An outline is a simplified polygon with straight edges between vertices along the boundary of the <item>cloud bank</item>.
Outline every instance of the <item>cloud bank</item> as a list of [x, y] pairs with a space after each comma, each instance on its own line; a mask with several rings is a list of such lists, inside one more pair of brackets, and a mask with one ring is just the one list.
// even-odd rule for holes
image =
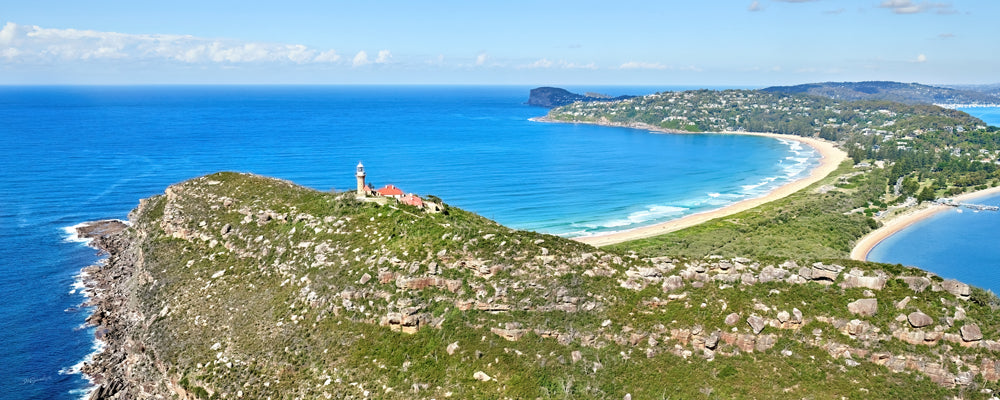
[[[44, 64], [66, 62], [82, 62], [108, 60], [119, 61], [171, 61], [186, 64], [239, 64], [262, 63], [297, 64], [329, 64], [341, 62], [342, 57], [333, 49], [315, 49], [303, 45], [200, 38], [188, 35], [148, 34], [133, 34], [71, 29], [51, 29], [7, 22], [0, 31], [0, 60], [9, 63], [31, 63]], [[391, 51], [383, 50], [378, 52], [374, 63], [387, 63], [392, 57]], [[353, 59], [353, 65], [369, 64], [366, 53], [360, 52]]]

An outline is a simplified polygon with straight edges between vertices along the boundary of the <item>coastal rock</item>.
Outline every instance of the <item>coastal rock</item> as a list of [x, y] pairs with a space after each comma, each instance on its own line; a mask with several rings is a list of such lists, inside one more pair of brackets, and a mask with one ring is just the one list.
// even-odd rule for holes
[[910, 296], [906, 296], [901, 300], [900, 301], [895, 303], [895, 307], [896, 309], [901, 310], [905, 308], [911, 299], [911, 297]]
[[948, 279], [940, 283], [944, 290], [962, 299], [968, 299], [971, 294], [971, 290], [969, 285], [965, 284], [953, 279]]
[[865, 299], [860, 299], [850, 303], [847, 305], [848, 311], [854, 314], [862, 316], [873, 316], [877, 313], [878, 307], [877, 299], [873, 298], [869, 298]]
[[491, 380], [492, 378], [488, 375], [485, 373], [481, 371], [477, 371], [473, 374], [473, 378], [479, 381], [486, 382]]
[[918, 311], [910, 313], [907, 317], [907, 319], [910, 325], [915, 328], [920, 328], [931, 325], [933, 323], [933, 319], [928, 315]]
[[763, 330], [766, 325], [766, 321], [762, 318], [756, 315], [751, 315], [747, 320], [747, 322], [751, 328], [754, 334], [759, 334]]
[[931, 280], [925, 277], [909, 276], [905, 276], [903, 277], [898, 277], [897, 279], [904, 281], [912, 291], [919, 293], [922, 292], [931, 286]]
[[684, 281], [680, 276], [676, 275], [672, 275], [663, 280], [662, 289], [665, 292], [670, 292], [678, 289], [684, 287]]
[[972, 342], [982, 340], [983, 336], [979, 327], [975, 324], [968, 324], [961, 327], [960, 332], [963, 342]]
[[779, 281], [783, 279], [788, 275], [788, 271], [784, 269], [780, 268], [776, 268], [772, 266], [765, 266], [761, 271], [758, 276], [758, 281], [761, 283], [765, 283], [775, 281]]
[[851, 274], [846, 275], [840, 285], [843, 289], [858, 288], [865, 288], [875, 290], [882, 290], [888, 280], [881, 276], [862, 276], [855, 274], [853, 270]]

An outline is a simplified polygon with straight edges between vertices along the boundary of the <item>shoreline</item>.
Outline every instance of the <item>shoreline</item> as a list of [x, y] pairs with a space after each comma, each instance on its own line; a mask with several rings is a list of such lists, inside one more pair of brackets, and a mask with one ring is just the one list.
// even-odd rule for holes
[[[937, 204], [933, 204], [928, 206], [924, 205], [915, 207], [884, 221], [883, 226], [869, 233], [857, 241], [850, 254], [850, 258], [854, 260], [866, 261], [871, 251], [879, 244], [893, 235], [910, 226], [946, 210], [955, 209], [953, 207]], [[1000, 193], [1000, 186], [954, 196], [954, 200], [961, 202], [970, 201], [975, 199]]]
[[572, 238], [573, 240], [598, 247], [657, 236], [697, 225], [718, 218], [744, 211], [788, 196], [821, 180], [837, 169], [847, 157], [847, 153], [836, 147], [833, 143], [817, 138], [772, 133], [727, 131], [708, 133], [695, 133], [661, 128], [643, 123], [628, 123], [568, 122], [552, 120], [546, 117], [531, 118], [531, 121], [553, 123], [574, 123], [648, 130], [656, 133], [679, 134], [726, 134], [767, 137], [785, 140], [792, 140], [808, 145], [820, 154], [819, 165], [811, 170], [809, 175], [781, 186], [760, 197], [742, 200], [724, 207], [690, 215], [681, 218], [650, 225], [617, 232]]

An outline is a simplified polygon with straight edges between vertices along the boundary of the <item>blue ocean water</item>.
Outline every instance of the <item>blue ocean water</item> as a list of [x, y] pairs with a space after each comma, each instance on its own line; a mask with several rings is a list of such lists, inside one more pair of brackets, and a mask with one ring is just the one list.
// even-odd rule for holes
[[[727, 135], [662, 135], [634, 129], [529, 122], [548, 111], [525, 105], [529, 87], [353, 86], [314, 87], [0, 87], [0, 245], [0, 327], [4, 343], [0, 350], [0, 399], [57, 399], [80, 398], [88, 384], [75, 370], [95, 346], [92, 328], [82, 326], [88, 310], [77, 307], [84, 299], [75, 277], [81, 268], [97, 262], [95, 251], [69, 239], [66, 229], [86, 220], [125, 217], [141, 198], [161, 193], [167, 185], [220, 170], [242, 171], [278, 177], [321, 190], [353, 188], [354, 166], [363, 159], [371, 182], [378, 186], [391, 183], [413, 193], [438, 195], [451, 205], [468, 209], [512, 227], [570, 236], [628, 229], [718, 207], [764, 193], [804, 174], [817, 163], [817, 153], [796, 143], [758, 137]], [[610, 94], [643, 94], [672, 88], [598, 88]]]
[[[888, 263], [897, 263], [917, 267], [947, 278], [952, 278], [1000, 293], [1000, 249], [998, 245], [996, 232], [1000, 231], [1000, 212], [961, 210], [949, 210], [935, 215], [912, 225], [879, 243], [868, 255], [869, 260]], [[1000, 108], [977, 107], [960, 109], [994, 126], [1000, 126]], [[972, 200], [977, 204], [1000, 205], [1000, 194]]]

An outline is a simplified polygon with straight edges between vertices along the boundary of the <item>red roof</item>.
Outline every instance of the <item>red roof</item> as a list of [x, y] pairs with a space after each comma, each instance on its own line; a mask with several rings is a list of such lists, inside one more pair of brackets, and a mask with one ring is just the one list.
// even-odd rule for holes
[[393, 185], [390, 184], [375, 191], [384, 196], [402, 196], [403, 192], [398, 188]]
[[410, 194], [400, 199], [401, 203], [418, 207], [422, 207], [423, 203], [422, 199], [418, 196], [414, 194]]

